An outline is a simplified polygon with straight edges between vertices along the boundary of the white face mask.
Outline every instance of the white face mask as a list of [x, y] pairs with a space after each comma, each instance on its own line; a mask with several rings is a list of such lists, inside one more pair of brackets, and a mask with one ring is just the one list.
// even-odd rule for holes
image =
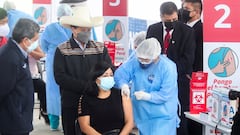
[[[36, 42], [31, 43], [31, 45], [27, 47], [27, 52], [30, 53], [37, 48], [39, 44], [38, 45], [38, 40], [34, 41]], [[30, 42], [32, 42], [31, 39]]]
[[3, 37], [7, 36], [8, 35], [10, 30], [8, 24], [8, 23], [5, 24], [0, 26], [0, 36]]

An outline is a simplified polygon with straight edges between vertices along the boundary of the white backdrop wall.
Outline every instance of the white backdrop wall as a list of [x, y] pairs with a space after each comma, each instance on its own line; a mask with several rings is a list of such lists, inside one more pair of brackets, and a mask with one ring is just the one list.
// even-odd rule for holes
[[[128, 3], [128, 13], [130, 17], [132, 17], [149, 20], [155, 21], [159, 21], [160, 19], [160, 12], [159, 10], [161, 3], [168, 1], [172, 1], [175, 2], [179, 9], [181, 5], [181, 0], [129, 0]], [[12, 1], [16, 4], [16, 8], [27, 13], [32, 14], [33, 10], [32, 4], [32, 0], [10, 0]], [[88, 4], [90, 7], [92, 16], [101, 16], [102, 14], [102, 6], [103, 0], [88, 0]], [[60, 0], [52, 0], [52, 4], [56, 6], [53, 6], [52, 9], [52, 22], [58, 21], [57, 20], [56, 15], [56, 11]], [[99, 27], [95, 28], [97, 35], [99, 41], [102, 41], [102, 27]], [[0, 6], [2, 7], [5, 0], [0, 0]]]

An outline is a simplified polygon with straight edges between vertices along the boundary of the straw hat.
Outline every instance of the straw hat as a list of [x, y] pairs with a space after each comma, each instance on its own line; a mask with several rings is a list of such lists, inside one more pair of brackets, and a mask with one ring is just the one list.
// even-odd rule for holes
[[87, 27], [91, 27], [98, 26], [102, 24], [103, 24], [104, 20], [102, 16], [96, 17], [91, 17], [90, 12], [90, 10], [88, 6], [78, 6], [80, 7], [75, 7], [73, 10], [73, 15], [71, 16], [64, 16], [60, 18], [60, 24], [65, 27], [70, 28], [70, 26], [74, 26]]

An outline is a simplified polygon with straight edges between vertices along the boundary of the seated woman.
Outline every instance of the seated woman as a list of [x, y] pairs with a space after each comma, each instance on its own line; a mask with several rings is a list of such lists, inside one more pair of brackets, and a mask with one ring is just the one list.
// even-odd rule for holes
[[90, 81], [87, 88], [85, 95], [80, 97], [79, 104], [78, 113], [79, 115], [78, 120], [82, 133], [88, 135], [100, 135], [113, 130], [120, 129], [119, 135], [129, 135], [132, 130], [134, 126], [132, 111], [132, 107], [131, 100], [125, 96], [121, 96], [121, 91], [117, 89], [113, 88], [114, 84], [115, 84], [113, 76], [113, 69], [108, 63], [102, 62], [97, 64], [93, 68], [90, 73]]

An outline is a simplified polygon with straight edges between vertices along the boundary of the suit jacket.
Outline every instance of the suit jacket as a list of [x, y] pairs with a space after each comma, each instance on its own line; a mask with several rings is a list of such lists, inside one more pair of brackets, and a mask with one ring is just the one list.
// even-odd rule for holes
[[[171, 36], [170, 44], [167, 51], [167, 55], [170, 59], [176, 63], [179, 75], [183, 75], [190, 74], [191, 76], [192, 69], [195, 53], [195, 48], [196, 44], [195, 41], [194, 32], [191, 27], [188, 26], [178, 21], [175, 26], [174, 29], [174, 30]], [[161, 44], [162, 52], [163, 53], [165, 49], [164, 47], [163, 40], [163, 26], [162, 22], [158, 22], [160, 23], [156, 23], [149, 26], [147, 32], [147, 38], [155, 37], [160, 43]]]
[[203, 71], [203, 25], [200, 19], [196, 24], [194, 24], [193, 28], [194, 30], [196, 42], [195, 57], [194, 63], [193, 66], [193, 71]]
[[33, 129], [32, 123], [33, 113], [34, 95], [34, 91], [33, 84], [31, 76], [27, 59], [24, 56], [21, 51], [15, 43], [10, 38], [8, 42], [5, 46], [0, 48], [0, 63], [1, 67], [0, 74], [0, 133], [9, 133], [13, 134], [28, 133]]

